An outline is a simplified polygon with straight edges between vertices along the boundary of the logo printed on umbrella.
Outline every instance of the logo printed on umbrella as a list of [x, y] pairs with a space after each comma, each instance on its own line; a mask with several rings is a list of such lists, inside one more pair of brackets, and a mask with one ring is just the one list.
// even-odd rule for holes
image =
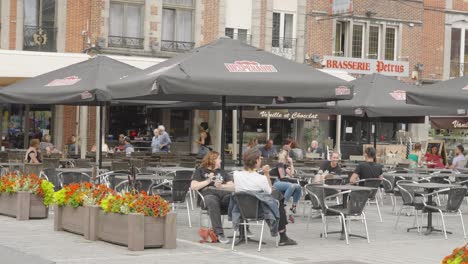
[[92, 98], [94, 96], [88, 91], [83, 91], [85, 92], [81, 93], [81, 99], [84, 100]]
[[75, 76], [71, 76], [61, 79], [56, 79], [45, 85], [46, 86], [50, 87], [55, 86], [68, 86], [73, 85], [80, 81], [81, 80], [79, 77]]
[[346, 95], [350, 95], [351, 93], [351, 89], [345, 86], [340, 86], [336, 88], [335, 89], [335, 95], [337, 96]]
[[401, 101], [405, 101], [406, 99], [406, 91], [402, 90], [396, 90], [390, 93], [390, 95], [396, 100]]
[[260, 72], [264, 73], [277, 72], [277, 70], [273, 65], [267, 64], [261, 64], [255, 61], [236, 61], [233, 63], [226, 63], [224, 64], [228, 71], [231, 72], [254, 72], [258, 73]]
[[364, 110], [361, 108], [357, 108], [354, 110], [354, 114], [360, 116], [362, 116], [364, 114]]

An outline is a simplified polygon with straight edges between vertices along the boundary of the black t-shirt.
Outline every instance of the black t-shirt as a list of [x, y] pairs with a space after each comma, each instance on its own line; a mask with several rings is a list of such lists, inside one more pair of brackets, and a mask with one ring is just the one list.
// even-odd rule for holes
[[[200, 167], [194, 172], [192, 180], [194, 180], [200, 182], [204, 181], [208, 178], [210, 173], [214, 173], [215, 176], [219, 174], [223, 177], [223, 184], [227, 183], [225, 182], [233, 181], [233, 177], [229, 175], [223, 170], [219, 169], [213, 170], [206, 169]], [[207, 192], [206, 188], [210, 186], [214, 186], [214, 181], [212, 181], [209, 185], [199, 190], [204, 196], [205, 196]]]
[[337, 164], [337, 166], [333, 168], [331, 165], [331, 161], [326, 160], [321, 164], [320, 169], [321, 170], [324, 172], [327, 171], [330, 173], [336, 174], [339, 175], [342, 173], [341, 168], [339, 164]]
[[280, 178], [280, 176], [278, 168], [283, 168], [284, 170], [285, 175], [284, 176], [284, 177], [288, 176], [286, 174], [287, 165], [281, 162], [279, 162], [279, 164], [278, 162], [274, 168], [270, 170], [270, 176], [274, 176]]
[[354, 171], [354, 173], [358, 174], [360, 180], [372, 178], [378, 178], [382, 175], [383, 171], [383, 169], [382, 171], [383, 166], [374, 162], [363, 162], [359, 164], [358, 165]]

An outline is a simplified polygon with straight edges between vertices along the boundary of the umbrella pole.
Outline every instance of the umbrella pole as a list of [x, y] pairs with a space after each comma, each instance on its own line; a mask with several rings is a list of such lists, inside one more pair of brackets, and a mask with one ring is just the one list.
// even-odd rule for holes
[[374, 126], [374, 134], [373, 132], [374, 139], [373, 137], [374, 141], [374, 147], [376, 150], [377, 146], [377, 123], [375, 120], [373, 124]]
[[238, 118], [239, 126], [239, 143], [238, 164], [241, 165], [242, 165], [243, 144], [243, 136], [244, 132], [243, 119], [243, 108], [241, 105], [239, 108], [239, 120]]
[[102, 156], [103, 136], [103, 110], [104, 110], [102, 105], [99, 105], [99, 131], [98, 150], [98, 155], [99, 159], [98, 168], [101, 169], [102, 167]]
[[224, 149], [225, 151], [226, 135], [226, 111], [226, 97], [224, 96], [222, 96], [221, 100], [222, 105], [221, 112], [222, 110], [221, 127], [221, 161], [222, 161], [221, 165], [221, 169], [224, 169], [225, 154]]

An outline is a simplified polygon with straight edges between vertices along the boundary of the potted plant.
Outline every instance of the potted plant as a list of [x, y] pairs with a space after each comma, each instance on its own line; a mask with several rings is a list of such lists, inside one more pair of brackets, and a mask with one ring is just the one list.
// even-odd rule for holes
[[449, 255], [445, 257], [442, 261], [443, 264], [461, 264], [468, 263], [468, 244], [465, 244], [464, 246], [457, 248], [453, 250], [452, 254]]
[[96, 218], [92, 230], [96, 231], [90, 240], [101, 240], [123, 245], [128, 246], [129, 250], [141, 250], [152, 247], [176, 248], [176, 214], [170, 212], [170, 204], [158, 195], [148, 195], [144, 192], [139, 193], [125, 192], [126, 193], [110, 194], [102, 200], [100, 206], [101, 210], [95, 209]]
[[0, 214], [16, 217], [19, 220], [24, 220], [46, 218], [48, 217], [48, 207], [53, 201], [54, 185], [48, 181], [33, 174], [22, 175], [14, 173], [10, 173], [0, 177]]
[[103, 184], [97, 185], [87, 182], [83, 183], [74, 183], [65, 186], [60, 190], [54, 193], [53, 200], [55, 204], [54, 209], [54, 230], [59, 232], [63, 230], [77, 234], [84, 235], [86, 239], [89, 239], [90, 206], [99, 205], [102, 199], [114, 191]]

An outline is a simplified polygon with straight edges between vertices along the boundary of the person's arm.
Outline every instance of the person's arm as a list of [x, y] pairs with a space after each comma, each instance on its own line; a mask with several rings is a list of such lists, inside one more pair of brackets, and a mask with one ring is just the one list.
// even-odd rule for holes
[[278, 175], [280, 179], [286, 177], [286, 172], [284, 168], [284, 165], [281, 163], [280, 162], [277, 166], [278, 171]]
[[289, 171], [288, 175], [293, 176], [294, 176], [295, 172], [293, 161], [291, 157], [288, 157], [289, 165], [290, 165], [289, 167]]
[[197, 191], [206, 187], [211, 184], [211, 178], [207, 178], [206, 180], [202, 181], [200, 181], [192, 180], [191, 185], [191, 189]]
[[354, 172], [351, 176], [349, 180], [351, 184], [354, 184], [358, 182], [359, 180], [359, 176], [358, 174]]
[[205, 140], [207, 136], [206, 132], [201, 132], [200, 135], [200, 140], [196, 140], [195, 142], [201, 145], [204, 145], [205, 144]]
[[265, 180], [263, 181], [262, 179], [261, 184], [261, 186], [260, 186], [262, 190], [266, 193], [271, 194], [272, 190], [272, 186], [271, 181], [269, 174], [265, 174], [267, 175], [263, 175], [265, 176]]
[[270, 187], [272, 187], [272, 184], [270, 176], [270, 167], [269, 165], [265, 165], [262, 167], [262, 171], [264, 175], [267, 179], [267, 181]]

